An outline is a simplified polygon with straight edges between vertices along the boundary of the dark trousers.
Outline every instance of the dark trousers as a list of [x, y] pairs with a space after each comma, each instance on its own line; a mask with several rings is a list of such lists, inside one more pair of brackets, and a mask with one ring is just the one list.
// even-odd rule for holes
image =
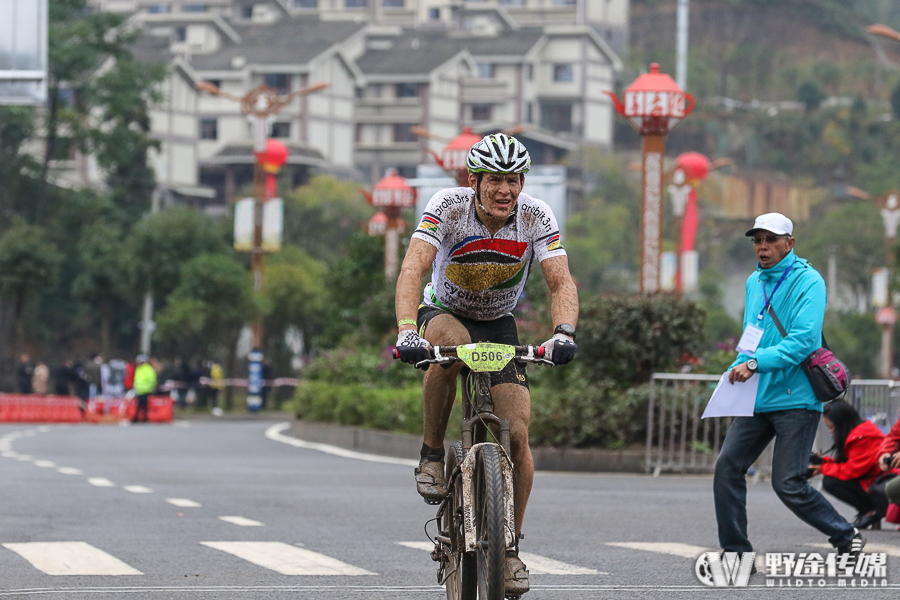
[[822, 494], [812, 487], [804, 477], [821, 413], [803, 408], [754, 414], [749, 417], [736, 417], [730, 427], [715, 466], [714, 497], [720, 544], [723, 550], [730, 552], [742, 552], [753, 551], [747, 532], [746, 477], [749, 468], [758, 458], [774, 437], [775, 442], [772, 466], [772, 486], [781, 501], [799, 518], [828, 536], [831, 544], [836, 547], [849, 542], [854, 534], [854, 527], [840, 515]]
[[137, 395], [137, 402], [135, 414], [132, 422], [148, 422], [149, 394]]
[[842, 480], [832, 476], [823, 476], [823, 489], [836, 498], [856, 509], [858, 513], [863, 515], [871, 511], [876, 509], [876, 507], [867, 491], [863, 487], [858, 479], [850, 480]]

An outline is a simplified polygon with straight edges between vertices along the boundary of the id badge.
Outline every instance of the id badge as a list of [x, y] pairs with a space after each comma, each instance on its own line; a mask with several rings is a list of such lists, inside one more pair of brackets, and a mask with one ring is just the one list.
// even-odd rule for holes
[[741, 353], [752, 356], [758, 348], [760, 342], [764, 332], [764, 329], [750, 323], [744, 331], [737, 345], [736, 350]]

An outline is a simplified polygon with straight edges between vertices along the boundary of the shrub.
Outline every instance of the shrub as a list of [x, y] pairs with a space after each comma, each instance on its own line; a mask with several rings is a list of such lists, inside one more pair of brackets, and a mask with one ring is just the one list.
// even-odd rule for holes
[[420, 433], [422, 429], [422, 394], [420, 385], [394, 388], [372, 388], [361, 384], [337, 385], [321, 381], [306, 381], [297, 387], [294, 398], [294, 409], [298, 418], [311, 421], [329, 422], [344, 425], [364, 426], [379, 429], [412, 433]]

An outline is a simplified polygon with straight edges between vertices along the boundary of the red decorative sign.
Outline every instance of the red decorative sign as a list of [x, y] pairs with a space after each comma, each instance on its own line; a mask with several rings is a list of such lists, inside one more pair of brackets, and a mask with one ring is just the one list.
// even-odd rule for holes
[[399, 176], [395, 169], [389, 169], [386, 176], [374, 186], [372, 194], [367, 196], [368, 201], [374, 206], [381, 207], [411, 207], [416, 205], [416, 190], [407, 184], [405, 179]]

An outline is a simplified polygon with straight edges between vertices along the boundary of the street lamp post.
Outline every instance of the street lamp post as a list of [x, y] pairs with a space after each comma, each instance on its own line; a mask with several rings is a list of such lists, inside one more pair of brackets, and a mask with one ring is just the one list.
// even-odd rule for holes
[[897, 232], [900, 225], [900, 206], [898, 206], [898, 191], [892, 191], [881, 199], [881, 213], [884, 222], [886, 239], [885, 244], [885, 262], [884, 285], [885, 295], [884, 304], [876, 314], [876, 322], [882, 327], [882, 335], [880, 376], [886, 379], [892, 378], [893, 358], [893, 349], [892, 344], [894, 327], [897, 319], [897, 315], [893, 305], [889, 288], [890, 277], [889, 272], [895, 261], [894, 250], [897, 240]]
[[398, 175], [396, 169], [388, 169], [386, 176], [375, 185], [371, 194], [362, 190], [370, 204], [383, 209], [385, 222], [379, 219], [384, 227], [383, 233], [385, 237], [385, 277], [390, 281], [396, 280], [399, 267], [398, 260], [400, 220], [400, 212], [402, 208], [415, 206], [416, 200], [416, 190], [407, 184], [406, 180]]
[[[253, 138], [253, 151], [257, 159], [254, 166], [254, 214], [253, 241], [251, 265], [255, 292], [260, 293], [263, 289], [264, 252], [263, 245], [263, 214], [266, 201], [274, 197], [276, 188], [274, 176], [287, 159], [287, 148], [279, 142], [268, 139], [268, 131], [275, 114], [296, 98], [324, 89], [329, 84], [321, 83], [300, 89], [286, 96], [281, 96], [277, 90], [263, 84], [240, 97], [225, 92], [210, 82], [197, 83], [197, 88], [208, 93], [239, 102], [243, 114], [247, 116], [252, 128]], [[247, 401], [249, 409], [257, 409], [261, 406], [263, 349], [264, 337], [262, 316], [258, 316], [251, 326], [251, 347]]]
[[658, 64], [652, 63], [651, 72], [640, 75], [625, 91], [624, 106], [612, 92], [605, 92], [611, 97], [617, 112], [626, 118], [642, 137], [642, 188], [641, 253], [640, 287], [642, 292], [657, 292], [660, 288], [660, 251], [662, 212], [663, 156], [665, 135], [693, 110], [694, 102], [693, 97], [680, 88], [669, 75], [660, 73]]

